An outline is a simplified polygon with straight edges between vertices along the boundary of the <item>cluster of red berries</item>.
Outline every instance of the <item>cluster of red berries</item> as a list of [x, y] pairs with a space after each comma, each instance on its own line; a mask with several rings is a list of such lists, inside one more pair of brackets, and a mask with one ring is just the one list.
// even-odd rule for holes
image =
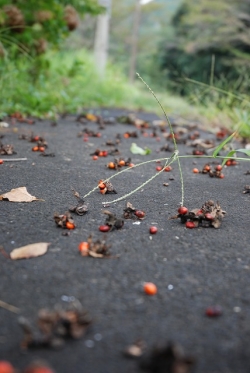
[[185, 223], [186, 228], [190, 229], [195, 228], [199, 226], [219, 228], [220, 227], [222, 218], [225, 216], [226, 212], [222, 210], [218, 202], [214, 204], [214, 201], [210, 200], [203, 204], [203, 206], [199, 209], [195, 209], [190, 211], [184, 206], [179, 207], [178, 211], [178, 215], [171, 219], [180, 218], [182, 223]]
[[122, 158], [116, 159], [115, 157], [114, 161], [112, 161], [107, 164], [107, 168], [116, 170], [120, 170], [121, 168], [122, 167], [127, 166], [129, 167], [133, 167], [134, 165], [135, 164], [131, 163], [131, 158], [129, 158], [126, 160]]
[[158, 172], [164, 169], [165, 172], [169, 172], [172, 171], [172, 167], [170, 166], [163, 167], [162, 165], [158, 165], [160, 166], [156, 166], [156, 171], [158, 171]]
[[37, 151], [44, 152], [48, 146], [48, 145], [44, 138], [40, 136], [32, 136], [30, 140], [31, 142], [35, 142], [38, 144], [32, 148], [32, 151], [37, 152]]
[[211, 164], [205, 164], [203, 167], [202, 171], [200, 172], [198, 168], [193, 168], [193, 173], [196, 173], [209, 174], [210, 177], [224, 178], [224, 174], [221, 172], [223, 167], [221, 166], [223, 165], [216, 165], [213, 171], [210, 165]]
[[95, 149], [97, 150], [93, 153], [89, 155], [91, 155], [93, 160], [97, 160], [100, 157], [106, 157], [108, 156], [108, 152], [107, 150], [103, 150]]

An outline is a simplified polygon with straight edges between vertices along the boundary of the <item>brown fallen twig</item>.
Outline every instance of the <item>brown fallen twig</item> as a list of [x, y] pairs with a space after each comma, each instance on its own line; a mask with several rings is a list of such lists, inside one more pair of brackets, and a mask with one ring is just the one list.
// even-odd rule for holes
[[11, 312], [18, 313], [21, 311], [16, 307], [5, 302], [1, 300], [0, 301], [0, 307], [5, 309]]

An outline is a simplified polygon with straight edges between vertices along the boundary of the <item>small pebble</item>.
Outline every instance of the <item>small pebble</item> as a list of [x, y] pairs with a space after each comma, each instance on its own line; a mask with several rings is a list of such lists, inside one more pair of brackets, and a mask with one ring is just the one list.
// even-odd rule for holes
[[236, 305], [233, 309], [233, 311], [237, 313], [241, 312], [241, 308], [237, 306]]
[[101, 341], [103, 337], [102, 336], [100, 333], [96, 333], [94, 336], [94, 339], [97, 341]]
[[86, 347], [91, 348], [95, 347], [94, 346], [94, 341], [90, 340], [87, 340], [84, 342]]
[[171, 290], [175, 287], [171, 284], [168, 285], [168, 290]]

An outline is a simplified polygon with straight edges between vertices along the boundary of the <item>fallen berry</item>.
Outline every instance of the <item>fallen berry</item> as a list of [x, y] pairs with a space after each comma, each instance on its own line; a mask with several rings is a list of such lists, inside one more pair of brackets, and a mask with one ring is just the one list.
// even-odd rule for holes
[[115, 167], [115, 166], [114, 162], [109, 162], [107, 166], [109, 169], [114, 169]]
[[104, 154], [101, 156], [105, 157], [108, 156], [108, 151], [104, 150], [102, 153]]
[[151, 226], [149, 230], [150, 234], [156, 234], [158, 232], [158, 228], [155, 226]]
[[110, 230], [110, 226], [106, 225], [103, 225], [99, 226], [99, 231], [104, 232], [108, 232]]
[[155, 284], [150, 282], [146, 282], [148, 283], [144, 283], [144, 288], [143, 286], [144, 292], [148, 295], [155, 295], [157, 292], [157, 288]]
[[164, 171], [169, 172], [173, 169], [172, 168], [171, 166], [166, 166], [164, 169]]
[[222, 169], [222, 165], [218, 165], [215, 167], [216, 171], [221, 171]]
[[7, 361], [0, 361], [0, 373], [13, 373], [15, 372], [14, 368], [11, 363], [10, 363]]
[[226, 176], [223, 174], [224, 173], [220, 174], [219, 178], [223, 178], [222, 179]]
[[0, 159], [0, 164], [3, 164], [4, 163], [3, 159]]
[[34, 146], [32, 149], [32, 151], [35, 151], [33, 152], [39, 151], [39, 147], [38, 146]]
[[79, 250], [82, 256], [88, 256], [89, 247], [89, 243], [87, 242], [80, 242], [79, 246], [78, 247]]
[[196, 227], [195, 223], [191, 221], [187, 221], [185, 225], [187, 229], [188, 228], [191, 229], [196, 228]]
[[120, 160], [119, 162], [119, 166], [125, 166], [125, 161], [124, 160]]
[[205, 312], [206, 316], [211, 317], [217, 317], [221, 315], [222, 313], [222, 308], [220, 306], [216, 305], [217, 306], [212, 306], [207, 308]]
[[95, 155], [91, 158], [94, 160], [98, 160], [98, 156], [96, 155]]
[[39, 150], [40, 152], [44, 152], [45, 151], [45, 147], [41, 146], [40, 148], [39, 146]]
[[193, 168], [193, 173], [199, 173], [199, 172], [198, 168]]
[[66, 228], [69, 229], [75, 229], [75, 224], [68, 221], [67, 223], [66, 221]]
[[188, 209], [186, 207], [182, 206], [180, 208], [179, 206], [178, 212], [180, 215], [184, 215], [188, 213]]
[[156, 168], [156, 172], [157, 170], [158, 172], [162, 170], [162, 166], [157, 166]]
[[134, 214], [140, 219], [141, 219], [145, 217], [145, 212], [141, 210], [136, 210]]

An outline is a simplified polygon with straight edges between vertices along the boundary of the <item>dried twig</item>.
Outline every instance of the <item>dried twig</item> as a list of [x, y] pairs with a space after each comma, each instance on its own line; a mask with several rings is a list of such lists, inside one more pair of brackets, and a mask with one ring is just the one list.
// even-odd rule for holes
[[19, 313], [20, 311], [20, 309], [1, 300], [0, 301], [0, 307], [5, 309], [11, 312], [15, 313]]

